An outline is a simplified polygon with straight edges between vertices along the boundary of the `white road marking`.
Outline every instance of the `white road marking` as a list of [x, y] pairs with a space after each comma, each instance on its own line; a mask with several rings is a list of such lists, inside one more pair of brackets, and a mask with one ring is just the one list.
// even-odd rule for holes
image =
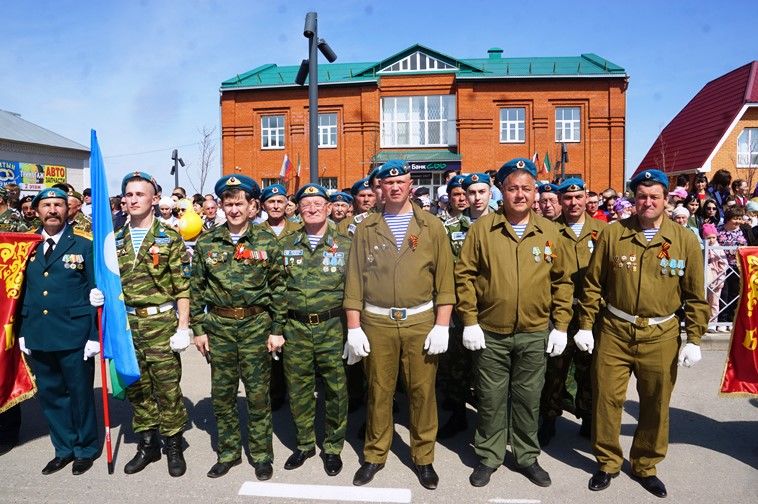
[[248, 481], [243, 483], [237, 495], [264, 497], [293, 498], [300, 499], [365, 502], [398, 503], [411, 503], [411, 489], [397, 488], [370, 488], [350, 486], [309, 485], [293, 484], [252, 482]]

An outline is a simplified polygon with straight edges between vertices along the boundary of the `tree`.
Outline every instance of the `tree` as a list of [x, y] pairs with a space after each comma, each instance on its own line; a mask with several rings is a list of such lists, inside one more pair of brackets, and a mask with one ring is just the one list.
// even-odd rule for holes
[[197, 166], [197, 174], [199, 178], [199, 185], [195, 184], [193, 177], [189, 176], [189, 169], [187, 173], [190, 184], [196, 193], [204, 194], [203, 190], [213, 161], [216, 150], [216, 140], [215, 135], [216, 131], [216, 127], [209, 128], [208, 126], [204, 126], [198, 129], [200, 136], [200, 140], [197, 144], [199, 153], [199, 160]]

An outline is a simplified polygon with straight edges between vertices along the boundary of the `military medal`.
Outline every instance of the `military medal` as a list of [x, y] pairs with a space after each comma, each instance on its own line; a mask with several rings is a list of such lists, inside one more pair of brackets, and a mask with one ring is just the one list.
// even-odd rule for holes
[[551, 263], [553, 259], [553, 258], [558, 257], [553, 253], [552, 248], [553, 244], [549, 239], [546, 243], [544, 250], [544, 258], [546, 262]]
[[534, 261], [537, 263], [539, 263], [541, 259], [540, 257], [541, 255], [541, 251], [540, 253], [539, 247], [533, 247], [532, 253], [534, 257]]
[[678, 265], [677, 263], [678, 271], [678, 275], [680, 276], [684, 276], [685, 260], [681, 259], [682, 260], [678, 260]]
[[415, 251], [418, 245], [419, 241], [419, 237], [415, 234], [411, 234], [408, 238], [410, 248], [414, 251]]
[[591, 238], [589, 241], [588, 239], [588, 248], [591, 254], [592, 253], [594, 252], [594, 242]]

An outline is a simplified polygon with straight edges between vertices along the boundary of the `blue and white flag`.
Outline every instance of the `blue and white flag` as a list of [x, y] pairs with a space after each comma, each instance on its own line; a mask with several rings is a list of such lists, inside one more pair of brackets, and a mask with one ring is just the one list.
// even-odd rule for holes
[[91, 152], [90, 156], [93, 238], [96, 282], [97, 288], [103, 292], [105, 300], [102, 313], [103, 343], [103, 356], [110, 361], [112, 391], [114, 396], [123, 397], [125, 388], [139, 379], [140, 374], [128, 321], [119, 271], [105, 169], [95, 130], [91, 130]]

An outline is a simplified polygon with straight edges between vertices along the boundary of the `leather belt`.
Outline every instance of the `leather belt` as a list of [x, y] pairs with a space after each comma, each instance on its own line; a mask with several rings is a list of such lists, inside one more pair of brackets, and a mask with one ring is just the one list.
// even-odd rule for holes
[[659, 317], [650, 317], [648, 318], [635, 316], [625, 312], [609, 304], [606, 305], [609, 312], [617, 317], [630, 323], [639, 328], [644, 328], [653, 325], [658, 325], [674, 318], [675, 314]]
[[343, 307], [337, 307], [318, 313], [311, 313], [294, 310], [288, 310], [288, 318], [296, 320], [299, 322], [312, 325], [316, 325], [331, 319], [342, 316], [344, 312]]
[[126, 306], [126, 310], [128, 314], [135, 315], [141, 318], [144, 318], [169, 311], [174, 309], [174, 302], [168, 302], [157, 306], [154, 306], [138, 308]]
[[211, 307], [209, 311], [212, 313], [225, 318], [240, 320], [259, 314], [265, 311], [263, 307], [256, 305], [246, 307], [227, 307], [215, 306]]
[[364, 310], [369, 313], [386, 316], [395, 321], [401, 321], [407, 319], [408, 316], [422, 313], [431, 309], [434, 307], [433, 301], [430, 301], [416, 306], [405, 308], [401, 308], [395, 307], [385, 308], [373, 305], [369, 303], [365, 303]]

